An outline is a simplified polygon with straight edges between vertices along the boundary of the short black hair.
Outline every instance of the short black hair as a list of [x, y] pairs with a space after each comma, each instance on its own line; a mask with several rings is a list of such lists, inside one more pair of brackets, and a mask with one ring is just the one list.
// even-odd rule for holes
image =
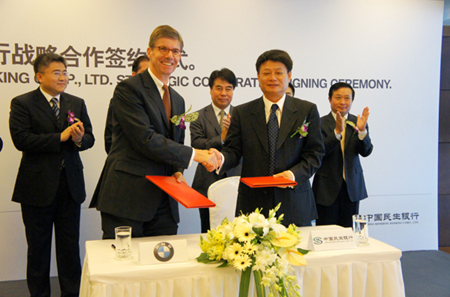
[[64, 64], [65, 68], [67, 68], [67, 64], [65, 58], [57, 54], [53, 53], [45, 53], [37, 56], [35, 60], [32, 63], [35, 74], [39, 73], [42, 69], [42, 67], [44, 67], [48, 68], [51, 63], [54, 62], [59, 62]]
[[233, 90], [237, 86], [237, 82], [235, 74], [229, 69], [227, 68], [223, 68], [220, 70], [216, 70], [212, 72], [209, 78], [209, 85], [210, 89], [212, 89], [214, 85], [215, 80], [218, 78], [225, 80], [233, 86]]
[[341, 88], [347, 88], [351, 89], [352, 93], [352, 101], [354, 101], [355, 97], [355, 92], [351, 85], [347, 83], [343, 82], [339, 82], [332, 85], [329, 90], [328, 97], [331, 99], [334, 92]]
[[292, 94], [294, 97], [295, 93], [295, 89], [292, 83], [290, 82], [289, 81], [288, 87], [292, 89]]
[[132, 65], [132, 72], [133, 72], [137, 73], [140, 67], [139, 67], [141, 62], [144, 61], [149, 61], [149, 59], [147, 55], [142, 55], [135, 59]]
[[256, 69], [258, 73], [262, 64], [268, 61], [280, 62], [284, 64], [287, 69], [288, 74], [292, 69], [293, 67], [293, 62], [288, 53], [282, 50], [273, 49], [275, 50], [270, 50], [265, 52], [258, 57], [256, 64]]

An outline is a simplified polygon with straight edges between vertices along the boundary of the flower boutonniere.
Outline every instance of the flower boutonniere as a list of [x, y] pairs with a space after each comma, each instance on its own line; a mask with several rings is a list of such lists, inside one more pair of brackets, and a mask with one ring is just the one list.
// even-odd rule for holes
[[191, 110], [192, 106], [190, 106], [190, 108], [184, 113], [180, 115], [176, 115], [171, 118], [171, 122], [174, 124], [179, 128], [185, 130], [186, 128], [185, 122], [191, 122], [195, 121], [198, 117], [198, 112], [194, 112], [189, 114], [186, 114]]
[[354, 133], [358, 133], [359, 131], [359, 130], [356, 126], [352, 121], [346, 120], [345, 122], [355, 130]]
[[306, 119], [305, 119], [302, 125], [299, 127], [297, 129], [291, 136], [291, 138], [295, 136], [297, 133], [300, 134], [300, 138], [303, 138], [307, 136], [308, 134], [308, 127], [310, 123], [311, 122], [306, 122]]
[[77, 118], [76, 118], [74, 113], [69, 110], [67, 112], [68, 116], [67, 117], [68, 124], [69, 126], [75, 123], [76, 122], [81, 121]]

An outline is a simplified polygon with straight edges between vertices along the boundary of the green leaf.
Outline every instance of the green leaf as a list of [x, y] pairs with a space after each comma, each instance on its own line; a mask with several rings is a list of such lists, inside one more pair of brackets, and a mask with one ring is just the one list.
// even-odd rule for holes
[[212, 263], [217, 261], [214, 261], [210, 260], [207, 254], [208, 253], [201, 253], [199, 257], [196, 258], [198, 262], [207, 264]]
[[304, 255], [308, 254], [310, 251], [311, 250], [300, 249], [302, 248], [297, 248], [298, 252]]
[[197, 120], [197, 119], [199, 115], [199, 113], [197, 112], [193, 112], [195, 113], [186, 114], [185, 118], [185, 122], [193, 122], [193, 121]]

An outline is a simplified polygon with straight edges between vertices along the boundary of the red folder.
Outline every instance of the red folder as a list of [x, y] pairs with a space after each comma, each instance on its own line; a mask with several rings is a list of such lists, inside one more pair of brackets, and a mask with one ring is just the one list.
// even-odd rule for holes
[[293, 186], [297, 185], [297, 182], [288, 179], [283, 177], [264, 176], [262, 177], [251, 177], [241, 178], [240, 181], [252, 188], [272, 187], [285, 186]]
[[213, 202], [195, 190], [190, 187], [184, 182], [180, 183], [177, 182], [175, 177], [171, 176], [146, 176], [147, 180], [148, 179], [181, 204], [187, 208], [207, 208], [217, 206]]

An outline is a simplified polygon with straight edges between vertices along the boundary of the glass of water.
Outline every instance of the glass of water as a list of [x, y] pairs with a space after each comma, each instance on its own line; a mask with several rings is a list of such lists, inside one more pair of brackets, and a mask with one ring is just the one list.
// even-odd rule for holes
[[356, 214], [352, 216], [353, 226], [353, 230], [355, 238], [356, 245], [359, 246], [364, 246], [369, 244], [369, 238], [367, 222], [367, 215], [362, 215]]
[[115, 250], [116, 258], [114, 259], [121, 260], [127, 260], [132, 259], [131, 241], [132, 227], [128, 226], [120, 226], [115, 228]]

